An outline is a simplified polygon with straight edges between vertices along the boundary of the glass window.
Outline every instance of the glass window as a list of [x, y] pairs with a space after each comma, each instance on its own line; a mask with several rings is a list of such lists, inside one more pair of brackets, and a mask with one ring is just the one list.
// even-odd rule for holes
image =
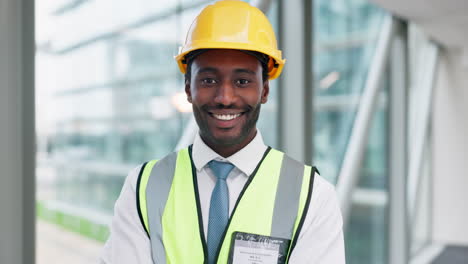
[[346, 255], [347, 263], [357, 263], [361, 264], [366, 263], [372, 264], [387, 263], [388, 245], [388, 168], [387, 145], [388, 131], [387, 100], [388, 90], [386, 89], [379, 94], [378, 106], [372, 121], [367, 145], [358, 185], [353, 194], [353, 201], [345, 237]]
[[[347, 147], [364, 86], [368, 77], [368, 74], [385, 13], [365, 0], [343, 0], [337, 1], [315, 0], [313, 5], [314, 19], [314, 49], [313, 58], [314, 96], [313, 100], [314, 114], [313, 163], [317, 165], [323, 176], [333, 183], [336, 183]], [[346, 255], [347, 263], [386, 263], [387, 259], [387, 189], [386, 176], [387, 160], [386, 153], [387, 149], [386, 142], [387, 133], [386, 91], [379, 96], [378, 109], [374, 115], [369, 139], [358, 186], [353, 198], [353, 204], [346, 234]]]
[[320, 164], [321, 169], [330, 181], [335, 182], [338, 174], [354, 120], [355, 113], [359, 103], [361, 93], [365, 83], [384, 13], [366, 1], [358, 0], [329, 1], [325, 0], [314, 0], [314, 8], [314, 67], [314, 111], [315, 115], [314, 126], [314, 164]]

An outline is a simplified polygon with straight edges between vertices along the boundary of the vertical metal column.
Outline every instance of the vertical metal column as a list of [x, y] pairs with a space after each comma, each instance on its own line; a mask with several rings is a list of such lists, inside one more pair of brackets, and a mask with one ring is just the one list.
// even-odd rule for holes
[[1, 170], [0, 183], [0, 263], [19, 263], [27, 264], [34, 263], [35, 254], [35, 158], [34, 73], [34, 0], [0, 0], [0, 166]]
[[314, 131], [314, 93], [315, 87], [314, 82], [315, 78], [314, 73], [314, 44], [315, 40], [314, 35], [314, 4], [315, 0], [304, 0], [304, 23], [305, 21], [304, 30], [304, 82], [304, 97], [303, 99], [305, 108], [304, 113], [304, 145], [304, 161], [308, 164], [312, 163], [314, 152], [314, 145], [313, 141]]
[[305, 72], [305, 60], [309, 59], [304, 56], [305, 45], [304, 36], [305, 28], [304, 9], [304, 5], [303, 1], [279, 1], [280, 22], [279, 25], [279, 38], [280, 46], [287, 61], [280, 80], [279, 103], [279, 127], [279, 140], [280, 148], [298, 161], [305, 161], [305, 148], [311, 146], [305, 146], [304, 142], [305, 134], [304, 114], [306, 110], [305, 103], [305, 74], [310, 74]]
[[408, 139], [407, 130], [408, 104], [408, 80], [407, 39], [407, 24], [400, 21], [397, 28], [392, 44], [390, 64], [390, 86], [389, 95], [390, 99], [389, 106], [389, 123], [390, 128], [389, 139], [389, 223], [389, 260], [388, 264], [404, 264], [408, 263], [409, 257], [409, 237], [407, 205], [407, 171], [408, 164], [407, 143]]

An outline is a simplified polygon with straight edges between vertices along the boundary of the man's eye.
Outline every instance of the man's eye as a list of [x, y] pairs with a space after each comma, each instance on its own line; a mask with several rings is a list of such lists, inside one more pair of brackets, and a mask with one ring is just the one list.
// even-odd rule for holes
[[202, 79], [202, 82], [205, 84], [215, 84], [216, 82], [216, 80], [212, 78], [204, 78], [206, 79]]
[[245, 85], [250, 83], [250, 81], [246, 79], [240, 79], [235, 82], [240, 85]]

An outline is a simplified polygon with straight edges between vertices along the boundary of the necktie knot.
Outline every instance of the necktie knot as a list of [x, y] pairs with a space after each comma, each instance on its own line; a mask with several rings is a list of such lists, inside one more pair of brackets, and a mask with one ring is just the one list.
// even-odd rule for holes
[[216, 161], [217, 160], [213, 160], [208, 163], [208, 164], [210, 168], [213, 172], [215, 176], [219, 179], [225, 180], [234, 167], [234, 165], [230, 163], [226, 162]]

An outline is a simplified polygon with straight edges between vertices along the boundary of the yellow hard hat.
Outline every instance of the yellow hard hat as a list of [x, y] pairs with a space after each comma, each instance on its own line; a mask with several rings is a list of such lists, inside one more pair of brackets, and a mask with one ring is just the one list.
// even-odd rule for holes
[[272, 26], [262, 11], [257, 8], [252, 6], [245, 2], [237, 0], [224, 0], [215, 3], [204, 8], [198, 16], [194, 20], [187, 34], [185, 43], [180, 49], [179, 53], [175, 58], [182, 73], [185, 74], [187, 66], [185, 56], [192, 51], [202, 49], [231, 49], [255, 51], [268, 55], [270, 59], [268, 63], [268, 75], [270, 80], [279, 77], [286, 60], [282, 58], [282, 53], [277, 47], [277, 41]]

